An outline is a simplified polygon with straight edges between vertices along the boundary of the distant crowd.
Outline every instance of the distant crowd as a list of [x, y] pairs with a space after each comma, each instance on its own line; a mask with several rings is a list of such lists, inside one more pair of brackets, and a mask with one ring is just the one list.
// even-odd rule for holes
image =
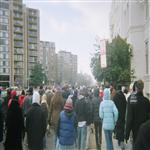
[[[88, 150], [90, 145], [90, 134], [91, 132], [95, 133], [95, 142], [97, 150], [102, 150], [102, 128], [104, 132], [106, 145], [106, 150], [114, 150], [113, 141], [113, 137], [118, 141], [118, 145], [121, 150], [127, 150], [127, 142], [131, 144], [130, 150], [150, 150], [150, 100], [143, 95], [144, 84], [142, 80], [139, 80], [134, 82], [128, 91], [123, 85], [118, 85], [117, 90], [113, 84], [108, 84], [101, 86], [97, 86], [90, 88], [84, 86], [79, 88], [66, 85], [62, 87], [58, 86], [54, 88], [41, 86], [39, 87], [30, 87], [26, 90], [22, 90], [20, 94], [17, 93], [16, 89], [7, 89], [7, 93], [4, 97], [0, 88], [0, 150], [73, 150]], [[49, 136], [51, 137], [51, 142], [47, 141]]]

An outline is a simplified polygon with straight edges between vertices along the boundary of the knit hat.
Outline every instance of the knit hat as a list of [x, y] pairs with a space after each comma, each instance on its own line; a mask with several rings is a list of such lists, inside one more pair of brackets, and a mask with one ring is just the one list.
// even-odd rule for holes
[[135, 85], [137, 89], [142, 91], [144, 87], [144, 82], [142, 80], [138, 80]]
[[65, 110], [73, 110], [73, 105], [71, 97], [67, 97], [69, 98], [67, 99], [65, 104], [64, 107]]
[[11, 95], [12, 97], [17, 95], [17, 94], [16, 90], [12, 90], [11, 93]]

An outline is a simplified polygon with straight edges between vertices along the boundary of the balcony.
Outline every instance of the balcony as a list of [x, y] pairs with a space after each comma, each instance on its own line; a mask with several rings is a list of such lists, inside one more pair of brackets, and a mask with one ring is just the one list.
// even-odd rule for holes
[[29, 30], [37, 30], [37, 28], [38, 30], [37, 25], [28, 25]]
[[28, 48], [32, 50], [36, 50], [37, 48], [37, 44], [29, 44]]
[[23, 45], [23, 42], [21, 42], [15, 41], [14, 43], [14, 47], [16, 47], [20, 48], [21, 47], [22, 49]]
[[15, 68], [14, 70], [14, 74], [17, 75], [23, 75], [23, 69], [18, 68], [20, 69]]
[[23, 54], [23, 52], [24, 54], [23, 49], [17, 48], [15, 49], [14, 50], [14, 54]]
[[23, 29], [21, 28], [14, 28], [14, 32], [17, 33], [22, 33], [23, 31]]
[[17, 12], [16, 14], [14, 11], [14, 19], [19, 20], [23, 20], [23, 15], [22, 14]]
[[21, 35], [16, 34], [15, 36], [14, 34], [14, 40], [17, 41], [23, 41], [23, 36]]
[[29, 51], [29, 56], [37, 57], [38, 56], [37, 51]]
[[30, 32], [32, 33], [28, 32], [29, 37], [37, 37], [37, 35], [38, 37], [37, 32]]
[[35, 38], [29, 38], [28, 41], [30, 43], [36, 44], [37, 43], [37, 39]]
[[23, 26], [23, 22], [20, 20], [16, 20], [15, 22], [14, 20], [14, 25], [17, 26]]

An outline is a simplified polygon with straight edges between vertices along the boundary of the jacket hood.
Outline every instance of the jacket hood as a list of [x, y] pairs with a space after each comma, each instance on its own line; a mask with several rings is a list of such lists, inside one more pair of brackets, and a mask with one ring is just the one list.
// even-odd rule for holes
[[110, 100], [110, 89], [109, 88], [105, 88], [104, 91], [103, 101], [104, 100]]

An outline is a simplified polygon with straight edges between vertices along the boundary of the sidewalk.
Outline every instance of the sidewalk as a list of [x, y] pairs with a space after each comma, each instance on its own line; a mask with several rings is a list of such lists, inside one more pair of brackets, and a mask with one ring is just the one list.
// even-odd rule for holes
[[[94, 134], [96, 133], [91, 133], [89, 146], [89, 150], [96, 150], [95, 136]], [[102, 132], [102, 146], [101, 150], [105, 150], [105, 141], [104, 132]], [[121, 150], [118, 145], [117, 142], [117, 140], [113, 139], [114, 150]], [[130, 146], [131, 147], [129, 143], [125, 146], [127, 147], [126, 150], [130, 150]]]

